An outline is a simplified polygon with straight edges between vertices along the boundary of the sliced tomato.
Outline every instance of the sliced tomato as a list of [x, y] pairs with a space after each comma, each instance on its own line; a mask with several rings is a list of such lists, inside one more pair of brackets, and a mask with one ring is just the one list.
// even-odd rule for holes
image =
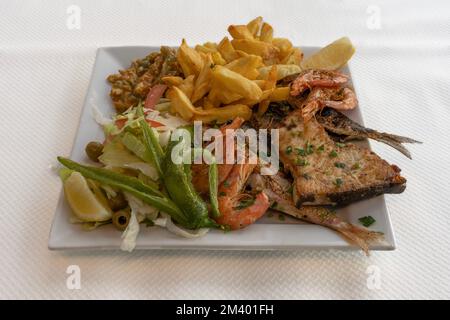
[[124, 119], [118, 119], [115, 121], [115, 125], [120, 129], [122, 129], [125, 125], [128, 120], [127, 118], [122, 118]]
[[146, 119], [147, 123], [152, 127], [156, 128], [157, 127], [161, 127], [165, 125], [157, 121], [149, 119]]
[[167, 88], [167, 86], [162, 84], [156, 84], [150, 89], [148, 94], [147, 95], [144, 106], [147, 109], [154, 109], [154, 107], [158, 102], [164, 93]]

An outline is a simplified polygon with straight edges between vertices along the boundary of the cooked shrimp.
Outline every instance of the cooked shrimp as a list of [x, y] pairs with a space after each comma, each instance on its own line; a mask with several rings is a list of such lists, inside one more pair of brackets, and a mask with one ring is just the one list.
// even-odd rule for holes
[[[226, 179], [235, 164], [229, 164], [225, 163], [226, 161], [226, 153], [232, 150], [236, 151], [233, 145], [227, 145], [227, 136], [229, 132], [227, 134], [227, 129], [236, 130], [240, 128], [245, 121], [245, 120], [239, 117], [233, 120], [230, 124], [222, 126], [220, 129], [224, 138], [223, 149], [223, 164], [218, 165], [218, 177], [219, 185]], [[232, 142], [234, 145], [234, 140]]]
[[[253, 223], [258, 219], [263, 216], [269, 207], [269, 200], [266, 194], [262, 192], [257, 194], [253, 201], [251, 196], [249, 194], [241, 193], [243, 187], [256, 166], [256, 164], [243, 163], [234, 165], [227, 178], [219, 187], [219, 196], [218, 200], [219, 204], [219, 208], [221, 216], [215, 220], [220, 224], [227, 225], [233, 230], [239, 229], [247, 226]], [[247, 201], [248, 206], [243, 202]]]
[[348, 88], [344, 88], [343, 91], [343, 99], [339, 101], [333, 100], [328, 100], [324, 101], [324, 105], [332, 108], [338, 110], [349, 110], [353, 109], [357, 106], [358, 102], [358, 101], [355, 94], [352, 90]]
[[[202, 194], [206, 194], [209, 192], [208, 173], [208, 165], [204, 163], [200, 164], [194, 164], [191, 166], [192, 172], [192, 181], [196, 191]], [[233, 146], [227, 146], [226, 143], [227, 129], [233, 129], [235, 130], [241, 127], [245, 120], [238, 117], [233, 120], [230, 124], [224, 125], [220, 128], [222, 135], [224, 143], [223, 144], [223, 157], [225, 157], [227, 150], [231, 150]], [[219, 185], [224, 181], [232, 169], [234, 164], [228, 164], [225, 163], [217, 165], [218, 169], [218, 181]]]
[[312, 89], [304, 103], [302, 107], [302, 116], [305, 122], [311, 119], [315, 115], [317, 111], [321, 110], [327, 106], [333, 108], [337, 110], [348, 110], [352, 109], [356, 107], [358, 103], [355, 93], [351, 89], [347, 88], [323, 88], [317, 87]]
[[296, 96], [302, 93], [307, 89], [311, 89], [315, 87], [330, 88], [337, 87], [344, 84], [348, 81], [349, 77], [342, 73], [336, 71], [318, 70], [307, 70], [299, 74], [299, 76], [291, 83], [291, 96]]

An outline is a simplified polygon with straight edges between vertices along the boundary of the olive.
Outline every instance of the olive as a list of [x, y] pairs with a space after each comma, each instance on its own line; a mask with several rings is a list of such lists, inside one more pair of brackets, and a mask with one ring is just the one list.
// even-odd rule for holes
[[118, 192], [116, 196], [109, 199], [108, 200], [109, 207], [114, 211], [117, 211], [123, 209], [127, 206], [127, 202], [123, 194]]
[[115, 227], [119, 230], [121, 231], [125, 230], [128, 225], [129, 222], [131, 217], [131, 214], [129, 210], [124, 209], [114, 212], [112, 216], [112, 222]]
[[93, 161], [97, 162], [99, 161], [98, 158], [102, 155], [103, 149], [103, 144], [93, 141], [88, 143], [85, 149], [85, 151], [88, 157]]

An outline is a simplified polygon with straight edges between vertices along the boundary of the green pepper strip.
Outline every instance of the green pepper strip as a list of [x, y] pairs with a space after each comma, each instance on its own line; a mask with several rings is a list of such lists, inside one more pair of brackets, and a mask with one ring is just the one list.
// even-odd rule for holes
[[184, 143], [183, 140], [177, 142], [173, 141], [169, 142], [164, 160], [162, 164], [164, 175], [164, 184], [171, 198], [181, 209], [184, 212], [186, 219], [189, 223], [186, 227], [193, 229], [204, 227], [216, 227], [218, 226], [213, 220], [209, 218], [207, 205], [201, 198], [195, 190], [191, 180], [191, 169], [189, 164], [175, 164], [171, 157], [171, 153], [174, 147], [180, 143]]
[[81, 165], [69, 159], [58, 157], [58, 161], [66, 167], [79, 172], [86, 178], [95, 180], [100, 182], [129, 192], [140, 199], [156, 208], [169, 214], [180, 223], [187, 224], [187, 222], [183, 213], [174, 202], [167, 198], [159, 191], [145, 184], [136, 178], [127, 176], [107, 169]]
[[[159, 143], [158, 139], [152, 129], [144, 119], [140, 119], [139, 123], [142, 129], [144, 138], [144, 143], [150, 155], [151, 155], [152, 161], [156, 168], [160, 177], [163, 177], [163, 173], [161, 168], [161, 164], [163, 156], [164, 156], [163, 151]], [[137, 107], [137, 115], [140, 117], [144, 117], [144, 114], [141, 101]]]
[[[219, 217], [221, 214], [219, 210], [218, 201], [218, 169], [216, 161], [214, 157], [209, 150], [205, 149], [199, 149], [203, 152], [203, 156], [208, 159], [209, 165], [208, 177], [209, 181], [209, 192], [212, 211], [212, 216], [215, 218]], [[194, 153], [198, 149], [193, 149]]]

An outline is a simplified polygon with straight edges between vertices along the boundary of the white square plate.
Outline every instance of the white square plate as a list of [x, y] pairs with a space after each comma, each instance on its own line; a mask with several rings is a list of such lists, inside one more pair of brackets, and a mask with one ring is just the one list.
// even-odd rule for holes
[[[304, 223], [290, 218], [280, 221], [276, 213], [273, 217], [265, 216], [256, 223], [242, 230], [225, 233], [218, 230], [211, 230], [205, 237], [194, 239], [187, 239], [174, 235], [159, 227], [146, 227], [142, 225], [137, 241], [137, 249], [160, 249], [179, 248], [272, 250], [281, 249], [320, 248], [357, 249], [350, 245], [335, 232], [324, 227]], [[128, 67], [132, 60], [145, 56], [150, 52], [160, 49], [156, 47], [135, 46], [137, 47], [107, 47], [98, 49], [93, 72], [81, 116], [78, 131], [70, 158], [81, 163], [87, 161], [84, 150], [86, 144], [90, 141], [97, 140], [102, 141], [104, 137], [101, 127], [94, 121], [91, 109], [94, 104], [103, 114], [113, 115], [114, 111], [109, 95], [110, 86], [106, 80], [107, 76]], [[70, 208], [61, 192], [49, 238], [49, 249], [119, 249], [121, 241], [121, 233], [111, 225], [104, 226], [92, 231], [84, 231], [79, 225], [69, 223]], [[359, 202], [338, 210], [338, 214], [352, 223], [358, 224], [358, 218], [369, 215], [375, 218], [377, 222], [370, 228], [385, 233], [385, 243], [371, 248], [373, 250], [395, 250], [395, 243], [390, 220], [383, 195], [372, 199]], [[357, 108], [346, 114], [357, 122], [362, 123], [361, 110]], [[319, 49], [314, 47], [302, 48], [306, 55], [310, 54]], [[350, 73], [349, 69], [345, 66], [344, 73]], [[368, 147], [368, 141], [362, 142]]]

